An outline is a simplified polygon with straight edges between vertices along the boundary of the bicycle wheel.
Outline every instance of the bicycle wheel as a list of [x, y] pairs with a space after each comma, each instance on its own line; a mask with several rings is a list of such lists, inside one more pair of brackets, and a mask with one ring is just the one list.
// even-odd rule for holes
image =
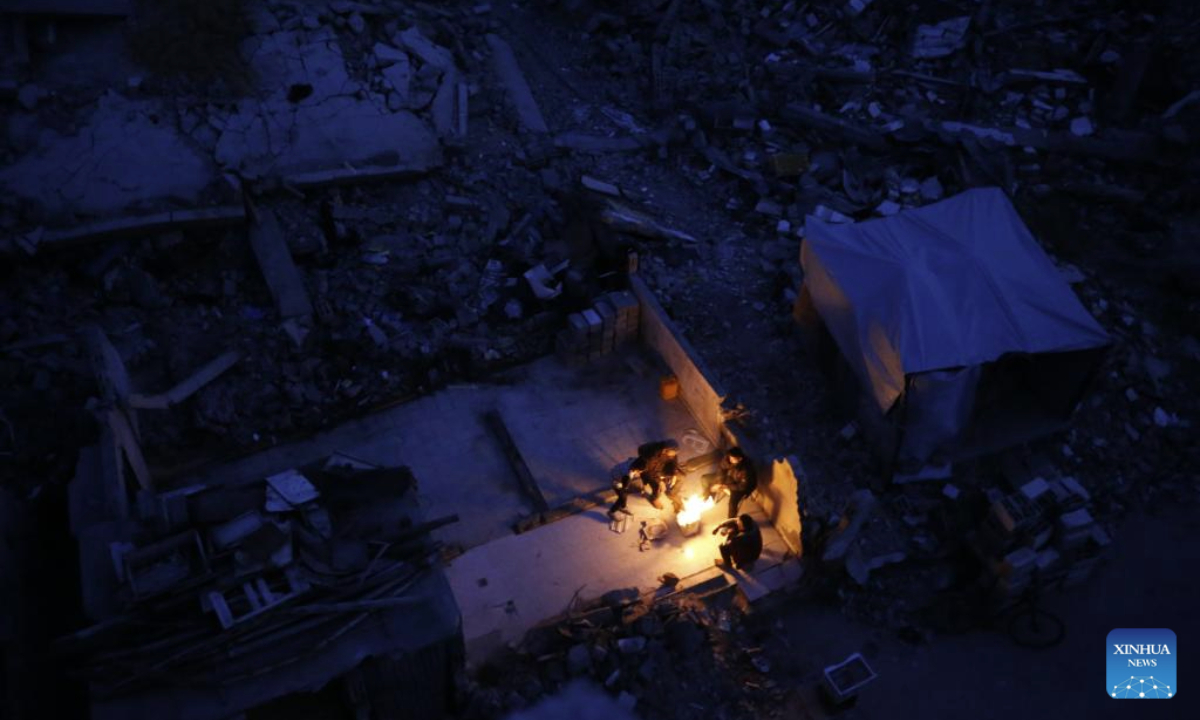
[[1017, 644], [1026, 647], [1039, 649], [1051, 647], [1060, 643], [1065, 638], [1065, 625], [1057, 616], [1039, 609], [1029, 608], [1020, 610], [1009, 619], [1008, 628], [1008, 634]]

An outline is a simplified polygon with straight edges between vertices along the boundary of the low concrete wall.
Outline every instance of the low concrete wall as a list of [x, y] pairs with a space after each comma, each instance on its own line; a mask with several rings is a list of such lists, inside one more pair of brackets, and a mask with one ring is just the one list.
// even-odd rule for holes
[[643, 280], [634, 274], [630, 278], [632, 289], [640, 303], [639, 331], [641, 342], [658, 353], [680, 382], [680, 397], [700, 426], [700, 430], [708, 437], [718, 442], [722, 439], [724, 426], [722, 409], [725, 393], [706, 368], [696, 352], [664, 310]]
[[631, 287], [641, 305], [639, 329], [642, 343], [658, 353], [680, 381], [680, 397], [707, 436], [723, 446], [739, 445], [756, 463], [759, 481], [755, 498], [790, 548], [799, 556], [802, 552], [799, 507], [799, 487], [805, 476], [799, 460], [793, 456], [769, 459], [756, 444], [725, 425], [722, 411], [725, 393], [704, 365], [696, 352], [664, 310], [643, 280], [635, 275], [630, 277]]

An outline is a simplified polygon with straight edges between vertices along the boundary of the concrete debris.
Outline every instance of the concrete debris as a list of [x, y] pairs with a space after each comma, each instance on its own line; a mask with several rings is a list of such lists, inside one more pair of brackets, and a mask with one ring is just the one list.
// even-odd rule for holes
[[944, 190], [942, 184], [936, 176], [931, 176], [921, 182], [919, 191], [922, 199], [926, 201], [933, 202], [942, 198], [944, 194]]
[[913, 57], [922, 59], [938, 58], [947, 56], [962, 48], [965, 43], [966, 34], [971, 22], [970, 16], [962, 16], [940, 22], [934, 25], [919, 25], [916, 30], [913, 49]]
[[623, 197], [620, 188], [613, 184], [592, 177], [584, 174], [581, 178], [581, 184], [589, 190], [613, 197]]
[[440, 73], [447, 72], [455, 67], [454, 58], [450, 51], [430, 41], [423, 36], [419, 28], [412, 26], [398, 33], [393, 39], [394, 43], [404, 48]]
[[644, 237], [678, 241], [691, 244], [697, 242], [696, 238], [686, 233], [666, 226], [644, 214], [620, 203], [609, 202], [600, 215], [601, 221], [615, 229]]
[[256, 211], [257, 221], [251, 224], [249, 232], [250, 244], [267, 285], [271, 292], [281, 319], [304, 318], [312, 315], [313, 310], [301, 275], [293, 260], [278, 219], [272, 210]]
[[493, 34], [489, 34], [486, 39], [492, 52], [494, 68], [500, 81], [506, 89], [509, 100], [515, 107], [518, 119], [525, 129], [537, 133], [548, 133], [549, 129], [524, 75], [521, 71], [511, 47], [505, 40]]

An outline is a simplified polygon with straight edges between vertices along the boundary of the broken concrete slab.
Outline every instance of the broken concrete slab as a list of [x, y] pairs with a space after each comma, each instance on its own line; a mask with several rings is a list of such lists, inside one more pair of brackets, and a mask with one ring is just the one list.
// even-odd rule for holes
[[82, 119], [80, 132], [73, 135], [63, 135], [53, 130], [42, 130], [34, 147], [6, 168], [0, 169], [0, 185], [6, 192], [39, 204], [51, 212], [91, 215], [113, 215], [134, 205], [164, 203], [197, 203], [202, 192], [216, 177], [213, 165], [178, 131], [156, 119], [168, 113], [159, 103], [152, 101], [132, 101], [111, 92], [101, 97], [91, 114]]
[[410, 64], [410, 59], [407, 53], [403, 50], [384, 43], [376, 43], [373, 48], [373, 52], [379, 67], [384, 68], [396, 63], [401, 63]]
[[230, 119], [218, 143], [216, 157], [221, 164], [251, 174], [276, 173], [286, 175], [343, 167], [347, 165], [426, 171], [441, 164], [440, 148], [428, 126], [409, 112], [392, 113], [351, 97], [334, 97], [322, 103], [293, 109], [279, 103], [263, 108], [262, 113], [250, 112]]
[[[360, 97], [363, 87], [349, 76], [336, 36], [328, 27], [314, 32], [285, 31], [248, 40], [242, 50], [257, 75], [260, 98], [240, 102], [235, 112], [209, 119], [221, 130], [216, 147], [216, 162], [247, 175], [308, 173], [350, 166], [423, 171], [441, 164], [440, 149], [429, 127], [409, 112], [390, 112], [384, 102], [378, 105]], [[387, 71], [395, 85], [404, 86], [396, 61]]]
[[486, 39], [493, 54], [493, 62], [498, 77], [507, 90], [508, 96], [515, 107], [522, 126], [533, 132], [543, 133], [550, 132], [525, 77], [520, 68], [510, 45], [503, 39], [493, 34], [489, 34]]
[[412, 69], [407, 54], [397, 51], [398, 55], [396, 59], [388, 64], [382, 71], [386, 82], [401, 98], [403, 107], [407, 107], [410, 99], [410, 89], [412, 78]]
[[445, 72], [455, 67], [454, 57], [449, 50], [434, 43], [423, 36], [419, 28], [412, 26], [394, 36], [393, 41], [413, 54], [426, 64], [435, 67], [441, 72]]

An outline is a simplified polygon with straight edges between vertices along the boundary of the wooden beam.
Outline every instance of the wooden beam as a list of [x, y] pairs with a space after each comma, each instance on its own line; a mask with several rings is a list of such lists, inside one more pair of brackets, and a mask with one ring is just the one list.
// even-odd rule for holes
[[498, 411], [490, 410], [484, 416], [487, 425], [501, 444], [507, 458], [516, 475], [521, 488], [526, 495], [533, 503], [535, 508], [540, 514], [549, 511], [548, 504], [519, 451]]

